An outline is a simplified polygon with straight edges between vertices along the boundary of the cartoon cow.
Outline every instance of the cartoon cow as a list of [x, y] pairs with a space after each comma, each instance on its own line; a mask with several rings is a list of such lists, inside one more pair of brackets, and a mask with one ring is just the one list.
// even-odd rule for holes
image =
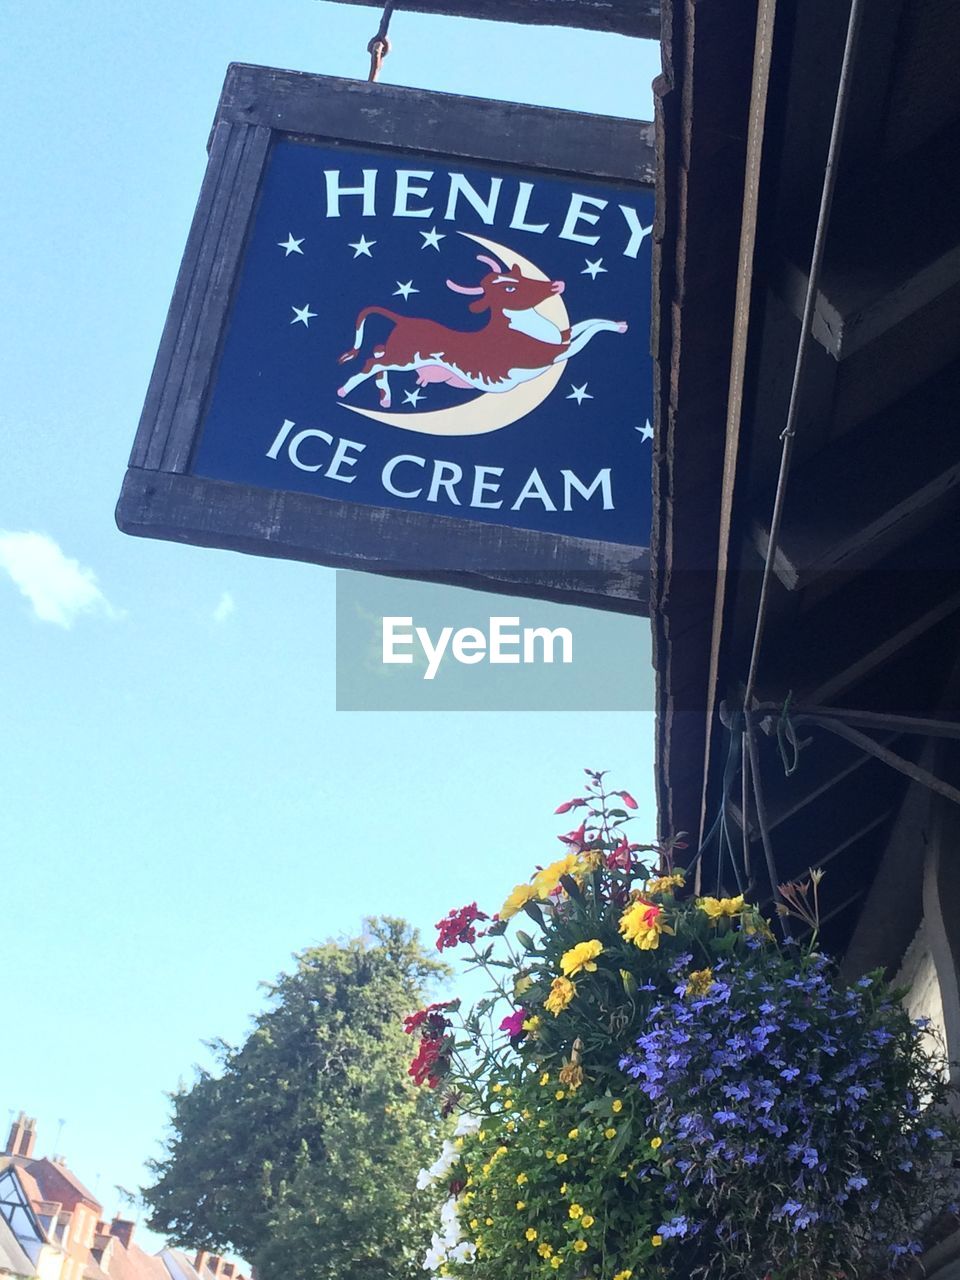
[[576, 355], [598, 332], [626, 333], [627, 322], [598, 319], [584, 320], [562, 331], [534, 308], [565, 290], [564, 281], [541, 281], [524, 276], [519, 268], [509, 270], [482, 253], [477, 259], [490, 269], [478, 285], [469, 287], [447, 280], [447, 287], [458, 293], [476, 297], [468, 306], [473, 313], [490, 312], [484, 327], [475, 331], [455, 330], [430, 320], [401, 315], [378, 306], [364, 308], [357, 316], [355, 346], [338, 357], [343, 364], [359, 356], [367, 318], [375, 314], [392, 322], [393, 327], [386, 340], [375, 345], [371, 358], [336, 392], [341, 399], [370, 377], [376, 378], [382, 408], [391, 407], [389, 373], [416, 371], [418, 384], [444, 383], [459, 389], [498, 393], [508, 391]]

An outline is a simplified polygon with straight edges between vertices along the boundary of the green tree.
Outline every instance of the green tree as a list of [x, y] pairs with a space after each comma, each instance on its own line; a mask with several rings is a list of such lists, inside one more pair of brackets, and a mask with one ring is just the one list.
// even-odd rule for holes
[[434, 1205], [415, 1186], [417, 1172], [435, 1158], [442, 1126], [435, 1092], [415, 1088], [407, 1073], [412, 1048], [402, 1029], [402, 1017], [423, 1003], [426, 985], [448, 971], [423, 951], [416, 932], [399, 919], [370, 920], [368, 938], [310, 948], [296, 956], [296, 969], [267, 985], [271, 1007], [256, 1016], [252, 1033], [239, 1048], [215, 1040], [218, 1071], [201, 1071], [193, 1084], [172, 1094], [172, 1130], [164, 1157], [150, 1164], [156, 1181], [142, 1192], [151, 1211], [150, 1226], [183, 1246], [237, 1252], [256, 1266], [259, 1280], [401, 1280], [419, 1274]]

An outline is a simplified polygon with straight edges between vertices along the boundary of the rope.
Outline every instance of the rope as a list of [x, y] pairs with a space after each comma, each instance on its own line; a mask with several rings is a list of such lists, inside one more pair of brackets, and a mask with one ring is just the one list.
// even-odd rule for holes
[[[764, 795], [760, 777], [759, 760], [752, 712], [747, 707], [744, 712], [745, 728], [745, 735], [753, 778], [754, 798], [759, 829], [774, 903], [786, 905], [780, 889], [780, 880], [774, 856]], [[784, 942], [788, 944], [792, 942], [787, 915], [778, 914], [779, 921]]]
[[368, 77], [368, 82], [374, 82], [378, 80], [384, 58], [389, 54], [391, 46], [388, 36], [388, 32], [390, 21], [398, 0], [386, 0], [381, 18], [379, 29], [375, 36], [368, 42], [367, 49], [371, 59]]

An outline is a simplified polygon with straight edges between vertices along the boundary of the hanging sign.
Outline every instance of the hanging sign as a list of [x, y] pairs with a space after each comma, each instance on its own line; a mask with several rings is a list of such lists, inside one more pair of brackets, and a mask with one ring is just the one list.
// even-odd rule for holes
[[212, 134], [208, 168], [118, 508], [118, 523], [125, 532], [642, 612], [645, 608], [651, 506], [652, 373], [649, 355], [653, 161], [650, 125], [235, 64], [229, 70]]

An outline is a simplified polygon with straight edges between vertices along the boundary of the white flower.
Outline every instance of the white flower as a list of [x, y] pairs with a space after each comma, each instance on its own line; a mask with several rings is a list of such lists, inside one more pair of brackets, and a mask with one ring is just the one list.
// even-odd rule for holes
[[431, 1246], [426, 1253], [423, 1264], [423, 1269], [435, 1271], [446, 1261], [446, 1250], [439, 1236], [434, 1234], [432, 1240]]
[[479, 1118], [468, 1113], [462, 1113], [458, 1121], [455, 1131], [455, 1137], [468, 1136], [478, 1131], [481, 1123]]
[[460, 1158], [458, 1150], [449, 1139], [444, 1141], [439, 1157], [429, 1169], [420, 1171], [417, 1180], [417, 1188], [423, 1190], [432, 1182], [447, 1175]]
[[462, 1237], [462, 1231], [458, 1215], [458, 1206], [456, 1198], [450, 1198], [442, 1206], [440, 1212], [441, 1225], [444, 1234], [443, 1239], [449, 1247], [457, 1244]]
[[472, 1263], [475, 1257], [476, 1247], [474, 1243], [469, 1241], [465, 1241], [456, 1245], [449, 1253], [449, 1258], [454, 1261], [462, 1263]]

